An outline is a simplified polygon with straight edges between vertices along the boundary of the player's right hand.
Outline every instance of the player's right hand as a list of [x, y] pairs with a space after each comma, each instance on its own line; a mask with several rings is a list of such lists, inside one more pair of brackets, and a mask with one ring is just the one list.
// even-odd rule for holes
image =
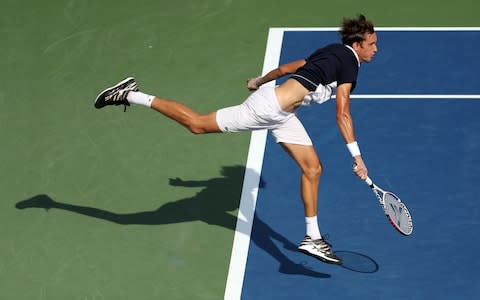
[[368, 176], [368, 169], [367, 169], [365, 164], [364, 164], [363, 160], [360, 155], [354, 158], [353, 168], [352, 168], [354, 173], [360, 178], [363, 180], [365, 180]]

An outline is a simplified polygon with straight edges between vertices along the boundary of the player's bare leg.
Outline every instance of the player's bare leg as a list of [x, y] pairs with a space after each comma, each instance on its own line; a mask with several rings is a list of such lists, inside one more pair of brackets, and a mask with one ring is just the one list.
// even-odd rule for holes
[[301, 179], [301, 196], [303, 201], [305, 216], [308, 217], [312, 217], [317, 215], [318, 203], [318, 192], [319, 182], [322, 171], [322, 166], [313, 146], [299, 145], [295, 144], [281, 143], [283, 147], [292, 158], [293, 158], [300, 168], [302, 172]]
[[318, 197], [318, 190], [320, 178], [322, 171], [322, 166], [317, 154], [313, 146], [297, 145], [295, 144], [281, 143], [283, 147], [295, 161], [302, 171], [301, 180], [301, 196], [303, 201], [306, 223], [306, 228], [307, 234], [298, 247], [299, 251], [328, 263], [338, 264], [342, 263], [341, 259], [332, 251], [330, 245], [321, 237], [317, 221]]
[[163, 99], [165, 98], [155, 97], [151, 104], [151, 108], [184, 126], [190, 131], [195, 134], [212, 133], [219, 133], [221, 131], [216, 122], [216, 112], [212, 112], [207, 114], [199, 114], [183, 104], [173, 100]]
[[199, 114], [185, 105], [178, 102], [146, 94], [139, 92], [136, 81], [133, 77], [129, 77], [115, 85], [104, 90], [95, 98], [94, 106], [98, 109], [108, 106], [115, 105], [124, 105], [125, 109], [132, 103], [150, 107], [184, 126], [194, 134], [211, 133], [221, 132], [216, 122], [216, 112], [205, 114]]

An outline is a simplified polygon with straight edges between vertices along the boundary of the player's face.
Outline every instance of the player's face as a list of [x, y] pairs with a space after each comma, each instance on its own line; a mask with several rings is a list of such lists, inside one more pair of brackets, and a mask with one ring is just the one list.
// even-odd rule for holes
[[376, 52], [378, 51], [377, 46], [377, 38], [376, 33], [371, 33], [373, 34], [366, 33], [365, 36], [365, 40], [359, 43], [354, 43], [352, 46], [357, 53], [359, 58], [361, 62], [370, 62], [373, 58]]

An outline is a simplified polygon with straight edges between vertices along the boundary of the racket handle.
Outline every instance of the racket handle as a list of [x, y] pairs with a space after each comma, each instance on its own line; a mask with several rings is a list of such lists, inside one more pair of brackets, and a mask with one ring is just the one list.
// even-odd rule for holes
[[365, 180], [365, 181], [371, 188], [373, 186], [373, 182], [368, 176]]

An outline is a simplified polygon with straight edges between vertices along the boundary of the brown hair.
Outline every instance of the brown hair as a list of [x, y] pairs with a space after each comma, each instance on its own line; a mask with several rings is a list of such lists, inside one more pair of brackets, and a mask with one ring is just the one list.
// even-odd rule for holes
[[342, 43], [350, 46], [356, 42], [362, 42], [365, 38], [366, 33], [372, 34], [375, 32], [373, 23], [365, 18], [365, 16], [361, 14], [355, 19], [344, 18], [339, 31], [340, 35], [341, 35]]

